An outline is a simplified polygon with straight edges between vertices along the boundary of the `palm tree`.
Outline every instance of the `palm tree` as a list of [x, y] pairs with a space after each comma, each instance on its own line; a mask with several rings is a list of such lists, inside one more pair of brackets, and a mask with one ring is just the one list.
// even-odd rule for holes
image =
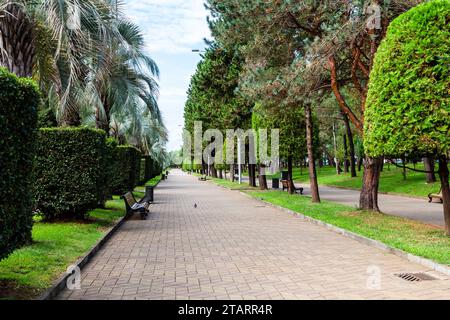
[[51, 90], [58, 95], [60, 102], [61, 124], [77, 124], [78, 119], [74, 114], [77, 87], [81, 87], [80, 83], [86, 74], [85, 59], [95, 51], [99, 44], [118, 34], [111, 21], [115, 20], [110, 9], [109, 3], [103, 0], [37, 0], [33, 1], [25, 0], [0, 0], [0, 64], [19, 76], [26, 77], [33, 77], [38, 80], [45, 95]]
[[103, 129], [109, 134], [110, 129], [111, 115], [118, 112], [125, 110], [133, 109], [135, 113], [139, 111], [139, 106], [144, 103], [154, 117], [160, 119], [159, 109], [157, 104], [158, 90], [158, 85], [154, 77], [159, 77], [159, 71], [155, 62], [148, 56], [144, 52], [144, 39], [138, 27], [129, 21], [121, 18], [118, 22], [118, 30], [121, 38], [114, 39], [106, 46], [99, 51], [98, 56], [106, 56], [105, 63], [101, 64], [97, 63], [93, 63], [91, 76], [90, 74], [86, 92], [90, 105], [94, 106], [97, 127]]

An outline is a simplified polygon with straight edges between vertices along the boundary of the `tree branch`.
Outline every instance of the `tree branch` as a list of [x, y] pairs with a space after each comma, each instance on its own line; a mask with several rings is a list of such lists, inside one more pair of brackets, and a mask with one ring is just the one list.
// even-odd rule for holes
[[357, 117], [348, 105], [345, 100], [340, 91], [336, 67], [336, 62], [334, 56], [329, 56], [329, 63], [331, 74], [331, 87], [339, 105], [342, 111], [348, 116], [350, 120], [361, 133], [363, 132], [363, 124]]

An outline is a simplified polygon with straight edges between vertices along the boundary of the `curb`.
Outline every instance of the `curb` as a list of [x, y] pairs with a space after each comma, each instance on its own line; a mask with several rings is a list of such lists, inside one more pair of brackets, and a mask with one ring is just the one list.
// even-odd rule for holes
[[[427, 200], [429, 199], [425, 196], [421, 197], [422, 196], [416, 196], [398, 193], [388, 192], [384, 192], [380, 191], [377, 193], [384, 195], [401, 197], [419, 200]], [[332, 188], [344, 190], [356, 191], [360, 192], [361, 190], [362, 189], [347, 187], [333, 185], [329, 185], [323, 184], [324, 185], [319, 185], [320, 188], [320, 186]], [[297, 182], [300, 183], [302, 182]]]
[[[113, 235], [124, 223], [127, 220], [128, 216], [123, 216], [114, 226], [109, 229], [106, 233], [89, 251], [85, 256], [81, 258], [76, 262], [72, 265], [77, 267], [81, 270], [88, 264], [97, 253], [108, 241]], [[48, 289], [35, 300], [52, 300], [58, 296], [62, 291], [66, 289], [67, 278], [72, 275], [67, 273], [62, 276]], [[156, 188], [161, 181], [161, 180], [153, 187]]]
[[292, 215], [304, 221], [310, 222], [316, 225], [324, 227], [329, 230], [367, 245], [381, 250], [385, 252], [390, 253], [414, 263], [424, 266], [433, 270], [444, 274], [450, 277], [450, 266], [440, 264], [428, 259], [411, 254], [399, 249], [394, 248], [383, 243], [352, 232], [313, 218], [306, 216], [305, 215], [294, 211], [268, 202], [254, 197], [244, 192], [240, 192], [242, 195], [254, 200]]
[[[117, 224], [108, 230], [107, 232], [94, 246], [86, 255], [78, 260], [74, 265], [82, 270], [87, 264], [106, 243], [118, 229], [122, 226], [125, 221], [127, 217], [125, 216], [119, 220]], [[50, 288], [45, 291], [37, 300], [52, 300], [62, 292], [66, 288], [67, 278], [72, 275], [66, 273], [56, 281], [54, 285]]]

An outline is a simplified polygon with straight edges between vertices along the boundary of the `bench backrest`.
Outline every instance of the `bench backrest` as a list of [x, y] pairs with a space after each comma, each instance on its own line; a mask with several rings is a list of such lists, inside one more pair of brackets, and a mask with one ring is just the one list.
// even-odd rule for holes
[[124, 198], [130, 207], [132, 207], [135, 203], [136, 205], [136, 201], [132, 193], [130, 192], [129, 192], [124, 195]]

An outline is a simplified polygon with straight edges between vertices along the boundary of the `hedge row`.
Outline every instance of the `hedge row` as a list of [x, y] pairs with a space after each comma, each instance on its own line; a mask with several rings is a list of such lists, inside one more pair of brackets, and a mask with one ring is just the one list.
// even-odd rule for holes
[[46, 219], [65, 218], [84, 218], [87, 212], [97, 207], [106, 197], [105, 186], [107, 182], [106, 168], [105, 168], [107, 152], [104, 132], [100, 130], [81, 128], [49, 128], [40, 130], [38, 136], [38, 144], [34, 172], [35, 207], [40, 210]]
[[140, 174], [140, 163], [141, 155], [139, 150], [134, 147], [130, 146], [118, 146], [115, 150], [115, 166], [111, 172], [112, 180], [112, 185], [111, 185], [113, 193], [119, 195], [124, 194], [125, 192], [133, 190], [136, 185], [140, 183], [138, 181]]
[[38, 144], [34, 174], [35, 207], [47, 220], [60, 219], [85, 218], [89, 211], [98, 207], [103, 207], [108, 199], [111, 199], [113, 194], [122, 195], [144, 182], [145, 178], [141, 153], [137, 148], [130, 146], [118, 146], [114, 139], [106, 139], [105, 131], [86, 128], [47, 128], [39, 130], [38, 139]]
[[0, 67], [0, 162], [1, 166], [0, 173], [0, 259], [4, 258], [15, 249], [31, 241], [32, 217], [32, 196], [30, 192], [31, 182], [31, 171], [35, 146], [37, 121], [37, 112], [40, 101], [39, 92], [36, 85], [29, 79], [21, 79], [9, 73], [4, 69]]
[[150, 157], [141, 160], [141, 154], [138, 149], [128, 146], [118, 146], [115, 140], [107, 139], [104, 131], [85, 128], [46, 128], [37, 130], [40, 95], [36, 84], [31, 79], [21, 79], [0, 67], [0, 155], [0, 260], [19, 247], [30, 242], [33, 222], [33, 209], [40, 212], [45, 219], [84, 218], [89, 211], [99, 206], [103, 206], [113, 193], [120, 195], [131, 190], [136, 186], [155, 176], [160, 169]]

